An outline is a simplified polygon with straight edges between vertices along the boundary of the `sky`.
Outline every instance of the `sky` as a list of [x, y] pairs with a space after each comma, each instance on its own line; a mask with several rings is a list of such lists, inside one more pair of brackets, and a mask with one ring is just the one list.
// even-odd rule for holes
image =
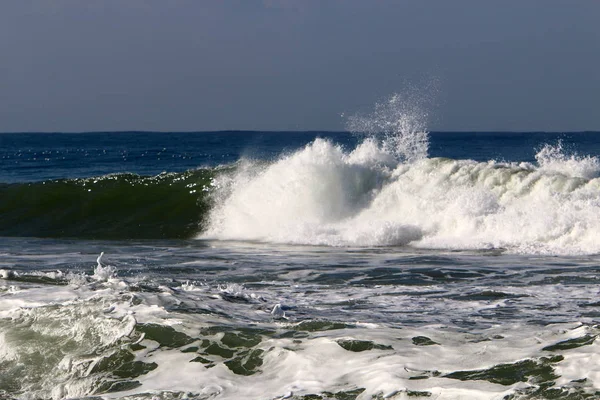
[[348, 116], [369, 112], [375, 105], [396, 93], [422, 102], [428, 115], [428, 129], [434, 131], [562, 131], [600, 130], [600, 0], [511, 0], [503, 1], [457, 0], [133, 0], [1, 0], [0, 5], [0, 132], [59, 131], [71, 132], [133, 130], [170, 131], [243, 130], [345, 130]]

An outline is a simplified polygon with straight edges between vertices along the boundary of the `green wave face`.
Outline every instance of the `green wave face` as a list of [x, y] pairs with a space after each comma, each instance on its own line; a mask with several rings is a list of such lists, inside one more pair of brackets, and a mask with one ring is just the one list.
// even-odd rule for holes
[[133, 174], [118, 174], [94, 178], [61, 180], [22, 184], [0, 184], [0, 236], [71, 237], [94, 239], [149, 239], [190, 238], [202, 228], [209, 209], [209, 189], [216, 170], [212, 169], [200, 169], [179, 173], [162, 174], [152, 177], [144, 177]]

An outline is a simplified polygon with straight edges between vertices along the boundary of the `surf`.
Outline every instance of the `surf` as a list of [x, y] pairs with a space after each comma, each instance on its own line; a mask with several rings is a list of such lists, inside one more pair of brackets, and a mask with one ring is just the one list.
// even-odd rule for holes
[[207, 227], [198, 237], [204, 239], [261, 241], [265, 242], [335, 246], [408, 246], [442, 249], [497, 249], [513, 253], [556, 254], [588, 254], [600, 252], [600, 245], [596, 239], [600, 233], [600, 161], [595, 157], [570, 154], [559, 144], [547, 144], [536, 153], [536, 162], [479, 161], [427, 157], [428, 137], [421, 110], [409, 107], [396, 95], [377, 105], [372, 113], [351, 118], [351, 128], [364, 135], [357, 147], [348, 149], [324, 138], [318, 138], [298, 151], [284, 155], [272, 163], [242, 162], [236, 172], [215, 177], [212, 196], [214, 204], [209, 213]]

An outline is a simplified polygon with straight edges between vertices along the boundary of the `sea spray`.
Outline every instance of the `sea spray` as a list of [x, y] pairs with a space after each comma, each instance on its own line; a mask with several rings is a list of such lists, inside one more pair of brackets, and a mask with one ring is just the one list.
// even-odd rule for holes
[[427, 130], [428, 113], [421, 102], [414, 95], [407, 97], [396, 93], [383, 101], [376, 103], [373, 112], [366, 114], [357, 114], [349, 117], [347, 123], [347, 129], [351, 132], [369, 137], [378, 140], [385, 151], [395, 156], [398, 160], [410, 162], [427, 157], [429, 142]]
[[537, 162], [542, 170], [550, 172], [554, 172], [564, 174], [568, 176], [579, 177], [589, 179], [600, 177], [600, 161], [597, 157], [589, 156], [581, 156], [575, 153], [568, 153], [565, 149], [562, 141], [559, 140], [555, 145], [545, 144], [538, 152], [535, 157]]

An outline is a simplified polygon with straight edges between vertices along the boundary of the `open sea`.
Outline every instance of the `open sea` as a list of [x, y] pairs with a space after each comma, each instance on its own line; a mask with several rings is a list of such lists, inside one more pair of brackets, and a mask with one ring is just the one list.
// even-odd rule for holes
[[398, 130], [384, 134], [353, 134], [344, 132], [60, 133], [0, 134], [0, 399], [338, 399], [600, 399], [600, 203], [600, 133], [429, 133]]

